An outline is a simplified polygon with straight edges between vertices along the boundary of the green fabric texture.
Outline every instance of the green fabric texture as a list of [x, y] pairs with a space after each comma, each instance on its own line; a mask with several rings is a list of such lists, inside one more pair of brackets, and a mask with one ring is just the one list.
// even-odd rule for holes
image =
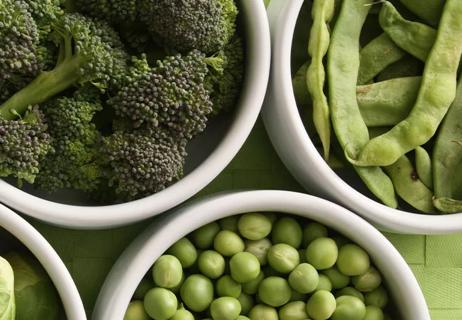
[[[445, 236], [420, 236], [385, 234], [411, 266], [423, 290], [430, 308], [433, 320], [462, 320], [462, 234]], [[56, 249], [65, 262], [75, 280], [89, 314], [92, 309], [102, 282], [114, 262], [123, 250], [146, 226], [145, 222], [122, 228], [106, 231], [84, 231], [66, 230], [43, 224], [33, 220], [32, 222], [44, 235]], [[221, 175], [202, 191], [199, 196], [230, 189], [281, 189], [299, 191], [303, 190], [284, 167], [272, 147], [260, 120], [245, 145], [237, 156]]]

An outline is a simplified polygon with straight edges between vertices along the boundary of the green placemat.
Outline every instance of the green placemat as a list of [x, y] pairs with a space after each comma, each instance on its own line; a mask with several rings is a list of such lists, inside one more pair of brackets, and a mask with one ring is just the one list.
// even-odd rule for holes
[[[416, 236], [387, 234], [387, 236], [400, 251], [415, 273], [422, 287], [431, 311], [433, 320], [462, 320], [462, 234], [446, 236]], [[49, 226], [35, 221], [31, 221], [56, 249], [68, 267], [79, 289], [88, 312], [90, 313], [104, 278], [114, 262], [123, 250], [146, 226], [146, 222], [119, 229], [104, 231], [81, 231], [67, 230]], [[304, 191], [290, 175], [281, 162], [272, 147], [260, 120], [242, 150], [229, 166], [204, 190], [199, 195], [203, 195], [225, 190], [249, 188], [254, 189], [281, 189], [299, 191]]]

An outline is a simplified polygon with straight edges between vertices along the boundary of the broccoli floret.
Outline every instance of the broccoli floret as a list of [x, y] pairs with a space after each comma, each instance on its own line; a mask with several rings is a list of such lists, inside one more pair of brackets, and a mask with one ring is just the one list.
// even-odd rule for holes
[[114, 23], [135, 21], [137, 17], [137, 0], [67, 0], [67, 4], [78, 11], [90, 16], [108, 21]]
[[100, 134], [92, 120], [96, 112], [103, 109], [98, 95], [88, 89], [80, 92], [76, 92], [73, 97], [62, 97], [51, 100], [42, 107], [47, 122], [49, 126], [48, 130], [52, 139], [53, 152], [48, 153], [41, 163], [40, 170], [36, 183], [41, 188], [50, 192], [60, 189], [69, 188], [86, 191], [96, 190], [101, 182], [103, 175], [99, 160], [99, 154]]
[[210, 59], [200, 52], [196, 50], [186, 55], [180, 55], [170, 56], [161, 61], [152, 69], [141, 63], [127, 84], [112, 98], [108, 102], [114, 109], [118, 116], [132, 121], [135, 128], [144, 126], [166, 130], [173, 136], [183, 139], [190, 139], [205, 129], [207, 117], [212, 112], [212, 103], [209, 92], [206, 87], [205, 79], [208, 74], [208, 68], [207, 61], [216, 59]]
[[0, 118], [7, 119], [14, 119], [17, 114], [21, 114], [28, 106], [42, 103], [72, 86], [90, 83], [103, 91], [107, 88], [119, 84], [126, 71], [127, 55], [123, 49], [123, 45], [115, 31], [110, 28], [108, 24], [77, 14], [65, 14], [53, 25], [51, 36], [55, 43], [59, 45], [60, 50], [56, 67], [52, 70], [43, 72], [24, 88], [16, 93], [0, 106]]
[[170, 47], [179, 51], [184, 52], [194, 49], [200, 50], [208, 54], [214, 53], [222, 48], [225, 44], [229, 42], [235, 31], [236, 25], [237, 8], [233, 0], [139, 0], [139, 11], [141, 19], [146, 24], [154, 39], [158, 40], [161, 44]]
[[147, 130], [136, 130], [132, 132], [118, 131], [103, 140], [103, 153], [108, 160], [108, 164], [111, 170], [109, 181], [110, 186], [114, 187], [116, 192], [120, 198], [130, 200], [153, 194], [167, 187], [171, 184], [180, 179], [183, 173], [183, 169], [185, 154], [183, 143], [178, 143], [167, 135], [163, 134], [159, 131], [154, 132]]
[[32, 108], [23, 119], [14, 121], [0, 119], [0, 176], [3, 177], [13, 176], [17, 178], [20, 184], [24, 180], [30, 183], [33, 183], [39, 171], [39, 163], [51, 149], [50, 141], [50, 137], [47, 131], [47, 126], [43, 120], [43, 117], [37, 108]]

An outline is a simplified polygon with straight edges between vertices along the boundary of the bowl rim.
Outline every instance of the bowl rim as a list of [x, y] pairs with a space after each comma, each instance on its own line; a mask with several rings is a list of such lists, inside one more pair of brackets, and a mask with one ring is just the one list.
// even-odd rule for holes
[[91, 229], [112, 228], [143, 220], [161, 213], [185, 201], [201, 190], [215, 178], [233, 159], [245, 142], [258, 118], [265, 95], [270, 71], [271, 51], [269, 25], [266, 14], [266, 8], [261, 0], [248, 1], [240, 0], [241, 12], [245, 25], [247, 52], [246, 72], [241, 95], [234, 121], [222, 141], [202, 163], [179, 181], [162, 191], [142, 199], [120, 204], [101, 206], [77, 206], [64, 204], [46, 200], [28, 193], [17, 188], [0, 179], [0, 202], [4, 203], [9, 206], [37, 219], [56, 225], [81, 229]]
[[109, 273], [98, 296], [92, 319], [97, 320], [122, 320], [130, 300], [138, 284], [157, 258], [173, 243], [203, 225], [224, 217], [249, 212], [266, 212], [270, 211], [288, 213], [306, 217], [322, 223], [344, 234], [366, 249], [379, 269], [392, 270], [384, 276], [393, 288], [393, 293], [400, 292], [400, 300], [410, 314], [406, 319], [419, 320], [430, 320], [429, 312], [423, 294], [417, 281], [409, 266], [388, 239], [366, 221], [352, 212], [329, 201], [301, 193], [273, 190], [256, 190], [254, 191], [226, 192], [208, 196], [187, 205], [166, 216], [162, 216], [150, 226], [131, 243], [118, 259]]
[[45, 238], [28, 222], [16, 213], [4, 206], [0, 204], [0, 226], [6, 230], [25, 246], [37, 259], [43, 267], [52, 281], [62, 302], [68, 320], [83, 320], [87, 319], [83, 303], [78, 290], [67, 268], [57, 253]]
[[299, 13], [304, 1], [300, 0], [287, 1], [281, 0], [272, 0], [268, 8], [272, 41], [272, 67], [266, 100], [262, 112], [264, 123], [271, 141], [277, 152], [291, 173], [306, 189], [342, 204], [359, 214], [384, 230], [400, 233], [417, 234], [441, 234], [458, 232], [462, 231], [462, 213], [443, 215], [427, 215], [390, 208], [364, 195], [349, 185], [333, 171], [316, 149], [311, 140], [305, 128], [298, 110], [292, 87], [291, 67], [292, 39]]

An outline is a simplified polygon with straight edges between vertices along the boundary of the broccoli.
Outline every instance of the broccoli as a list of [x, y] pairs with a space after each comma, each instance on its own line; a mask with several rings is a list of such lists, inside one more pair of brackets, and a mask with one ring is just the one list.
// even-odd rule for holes
[[220, 50], [232, 37], [235, 32], [236, 26], [236, 18], [238, 11], [236, 6], [233, 0], [139, 0], [139, 12], [141, 20], [145, 23], [155, 39], [163, 45], [182, 52], [186, 52], [195, 49], [201, 50], [207, 54], [212, 54]]
[[74, 93], [73, 97], [60, 97], [47, 102], [42, 108], [46, 120], [49, 127], [48, 131], [51, 137], [53, 151], [48, 153], [41, 163], [40, 170], [36, 183], [41, 188], [50, 192], [65, 188], [71, 188], [86, 191], [93, 191], [98, 188], [103, 178], [103, 172], [99, 160], [99, 146], [101, 139], [100, 134], [92, 120], [96, 112], [101, 111], [102, 107], [98, 94], [94, 94], [94, 90], [88, 89], [83, 89]]
[[87, 15], [114, 23], [125, 22], [132, 22], [136, 21], [138, 11], [137, 8], [137, 0], [67, 0], [67, 5]]
[[126, 62], [128, 58], [126, 53], [123, 49], [123, 45], [116, 32], [105, 23], [77, 14], [65, 14], [53, 24], [50, 36], [59, 47], [59, 54], [56, 66], [53, 70], [40, 73], [36, 78], [25, 87], [16, 93], [0, 106], [0, 118], [9, 120], [16, 118], [17, 114], [22, 114], [28, 106], [42, 103], [73, 86], [89, 83], [103, 90], [117, 84], [126, 72]]

